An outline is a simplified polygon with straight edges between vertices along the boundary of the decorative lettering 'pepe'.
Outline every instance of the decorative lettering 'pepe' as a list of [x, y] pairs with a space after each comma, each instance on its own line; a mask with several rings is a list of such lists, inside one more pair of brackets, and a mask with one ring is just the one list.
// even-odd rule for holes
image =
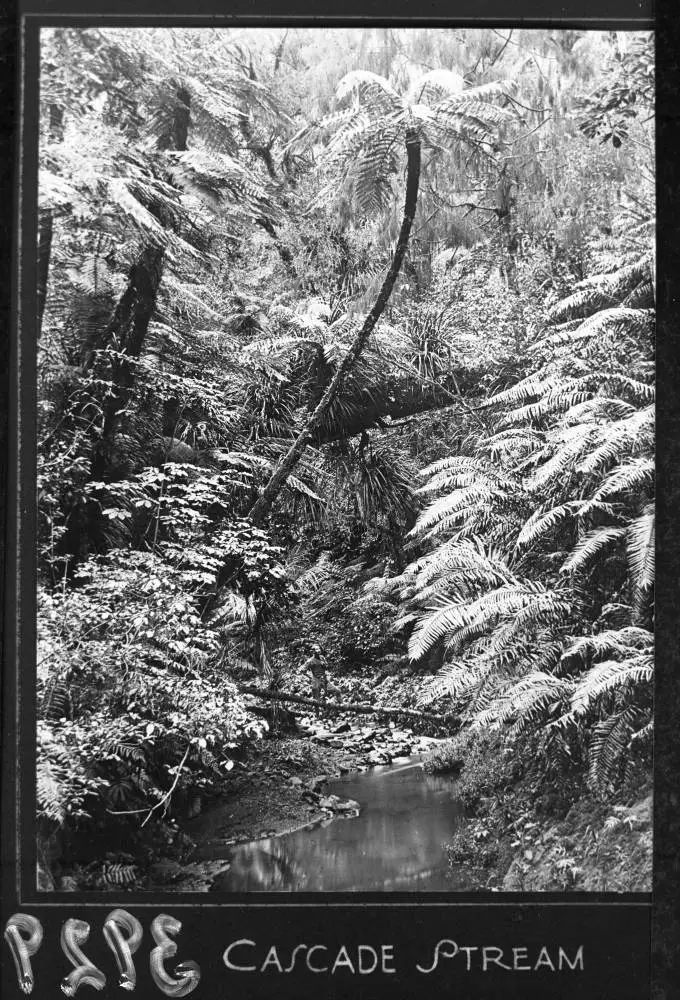
[[[177, 954], [178, 946], [174, 938], [181, 932], [182, 922], [167, 914], [161, 914], [153, 920], [150, 929], [155, 945], [149, 956], [149, 968], [154, 984], [163, 995], [174, 997], [185, 997], [195, 989], [201, 978], [200, 967], [193, 961], [182, 961], [169, 972], [165, 964]], [[62, 951], [74, 968], [61, 982], [61, 990], [68, 997], [74, 997], [82, 985], [101, 991], [108, 981], [105, 973], [90, 961], [82, 949], [90, 937], [90, 925], [85, 921], [69, 917], [63, 924], [60, 937]], [[119, 973], [118, 987], [130, 992], [136, 989], [137, 977], [132, 955], [139, 949], [143, 935], [142, 925], [133, 915], [122, 909], [115, 909], [106, 918], [103, 928], [104, 938], [112, 953]], [[35, 979], [31, 965], [31, 958], [36, 955], [43, 941], [43, 929], [39, 919], [27, 914], [17, 913], [9, 917], [3, 934], [13, 957], [20, 989], [26, 995], [31, 994], [35, 985]]]

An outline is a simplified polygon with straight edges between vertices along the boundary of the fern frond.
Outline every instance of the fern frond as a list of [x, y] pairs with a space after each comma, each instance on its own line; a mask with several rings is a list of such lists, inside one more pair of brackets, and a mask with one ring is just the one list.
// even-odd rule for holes
[[560, 571], [564, 573], [572, 573], [582, 571], [594, 557], [601, 553], [601, 550], [626, 536], [626, 527], [605, 527], [590, 530], [577, 542], [569, 556], [562, 566]]
[[480, 539], [447, 542], [433, 551], [410, 565], [406, 570], [411, 574], [416, 574], [414, 584], [417, 590], [425, 586], [438, 577], [458, 571], [471, 581], [492, 583], [509, 582], [514, 577], [501, 555], [486, 547]]
[[481, 661], [457, 662], [447, 664], [439, 670], [435, 677], [425, 684], [418, 695], [417, 704], [426, 705], [446, 696], [458, 701], [469, 696], [485, 681], [491, 668], [488, 664], [484, 665]]
[[66, 816], [63, 785], [49, 761], [39, 757], [37, 765], [37, 803], [38, 815], [62, 827]]
[[550, 619], [569, 610], [569, 603], [563, 598], [537, 584], [524, 583], [519, 585], [510, 584], [499, 587], [466, 604], [448, 603], [444, 607], [434, 608], [420, 618], [409, 642], [409, 657], [413, 660], [419, 660], [433, 646], [444, 640], [452, 651], [476, 637], [493, 630], [502, 618], [515, 615], [525, 608], [532, 608], [534, 623], [546, 618]]
[[629, 525], [627, 531], [627, 548], [629, 564], [634, 587], [639, 591], [652, 587], [654, 580], [655, 546], [655, 516], [653, 506], [649, 504], [644, 512]]
[[573, 663], [584, 665], [590, 661], [605, 657], [610, 658], [614, 656], [624, 657], [630, 654], [631, 650], [645, 650], [651, 652], [654, 639], [653, 634], [647, 630], [636, 626], [625, 626], [619, 629], [608, 630], [592, 635], [582, 636], [576, 639], [562, 654], [561, 663], [565, 665]]
[[487, 472], [489, 468], [488, 463], [482, 460], [473, 458], [466, 456], [452, 456], [439, 460], [421, 469], [418, 474], [422, 478], [436, 477], [442, 473], [475, 472], [473, 471]]
[[478, 714], [475, 721], [478, 726], [490, 725], [499, 726], [515, 720], [516, 732], [520, 732], [532, 722], [544, 718], [551, 706], [560, 704], [568, 698], [572, 686], [568, 681], [540, 671], [533, 671], [518, 681], [508, 685], [491, 700], [488, 708]]
[[102, 887], [113, 886], [128, 886], [134, 884], [138, 879], [138, 870], [136, 865], [132, 864], [108, 863], [104, 863], [97, 877], [97, 884]]
[[443, 69], [436, 69], [427, 73], [414, 82], [405, 100], [408, 105], [418, 105], [427, 97], [438, 99], [463, 91], [465, 84], [464, 78], [454, 71]]
[[588, 670], [579, 681], [571, 697], [570, 711], [557, 720], [555, 725], [562, 727], [570, 725], [598, 707], [601, 698], [616, 692], [625, 692], [640, 688], [651, 688], [653, 677], [653, 661], [651, 655], [643, 653], [621, 661], [606, 660], [598, 663]]
[[341, 101], [351, 96], [356, 96], [361, 104], [372, 106], [381, 114], [404, 114], [404, 105], [400, 97], [385, 78], [369, 71], [357, 70], [345, 75], [340, 81], [336, 89], [336, 98]]
[[534, 543], [540, 538], [554, 529], [558, 524], [575, 515], [580, 505], [579, 501], [571, 500], [557, 506], [545, 512], [540, 510], [535, 511], [524, 525], [517, 537], [516, 544], [518, 548]]
[[598, 427], [587, 424], [581, 424], [569, 429], [573, 433], [561, 435], [564, 442], [547, 461], [541, 465], [525, 484], [525, 488], [531, 492], [542, 490], [554, 481], [571, 475], [583, 467], [576, 464], [586, 451], [597, 436]]
[[623, 758], [630, 746], [635, 724], [640, 715], [639, 710], [631, 706], [595, 724], [588, 748], [589, 767], [588, 772], [589, 781], [594, 790], [600, 793], [611, 790], [615, 783], [615, 777]]
[[641, 457], [624, 463], [610, 472], [604, 482], [598, 487], [583, 507], [589, 507], [592, 503], [597, 502], [609, 497], [631, 492], [637, 492], [653, 483], [655, 466], [653, 459], [646, 457]]
[[491, 396], [484, 405], [490, 407], [511, 403], [515, 403], [538, 397], [553, 388], [559, 387], [560, 381], [559, 376], [555, 375], [548, 376], [543, 372], [539, 371], [528, 376], [509, 388]]
[[650, 406], [636, 412], [633, 416], [613, 423], [607, 427], [605, 441], [588, 454], [579, 466], [578, 471], [588, 474], [600, 471], [629, 455], [651, 448], [653, 444], [654, 408]]

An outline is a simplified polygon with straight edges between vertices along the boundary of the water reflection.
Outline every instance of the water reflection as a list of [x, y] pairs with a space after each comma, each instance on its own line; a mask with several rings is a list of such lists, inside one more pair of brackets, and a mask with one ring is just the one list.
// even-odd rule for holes
[[328, 793], [357, 800], [362, 808], [360, 816], [349, 819], [339, 818], [313, 829], [239, 845], [230, 850], [231, 869], [217, 878], [213, 888], [219, 891], [313, 891], [384, 890], [426, 891], [456, 889], [447, 874], [445, 845], [461, 819], [461, 806], [453, 796], [453, 785], [449, 779], [425, 774], [419, 766], [412, 764], [379, 768], [363, 774], [349, 775], [328, 785]]

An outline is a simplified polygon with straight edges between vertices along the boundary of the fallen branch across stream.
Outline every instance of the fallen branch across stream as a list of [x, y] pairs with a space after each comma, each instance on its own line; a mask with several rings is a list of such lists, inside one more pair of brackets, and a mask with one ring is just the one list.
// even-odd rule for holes
[[372, 714], [390, 717], [401, 716], [426, 720], [442, 723], [460, 723], [460, 718], [452, 713], [444, 714], [436, 714], [405, 708], [373, 706], [366, 703], [343, 703], [318, 700], [267, 689], [263, 689], [250, 686], [239, 686], [241, 692], [265, 699], [286, 702], [319, 708], [325, 710], [362, 714]]

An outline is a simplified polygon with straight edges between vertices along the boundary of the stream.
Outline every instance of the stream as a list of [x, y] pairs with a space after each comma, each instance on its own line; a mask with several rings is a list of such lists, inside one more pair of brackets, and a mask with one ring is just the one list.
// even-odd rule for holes
[[427, 891], [463, 889], [449, 873], [445, 846], [462, 818], [462, 808], [455, 796], [455, 784], [450, 778], [424, 773], [418, 761], [411, 759], [406, 763], [378, 766], [366, 772], [349, 774], [327, 783], [326, 794], [355, 800], [361, 807], [359, 816], [325, 819], [313, 826], [283, 835], [228, 846], [212, 845], [201, 852], [203, 857], [224, 858], [230, 862], [230, 868], [215, 879], [212, 889], [224, 892], [264, 891]]

